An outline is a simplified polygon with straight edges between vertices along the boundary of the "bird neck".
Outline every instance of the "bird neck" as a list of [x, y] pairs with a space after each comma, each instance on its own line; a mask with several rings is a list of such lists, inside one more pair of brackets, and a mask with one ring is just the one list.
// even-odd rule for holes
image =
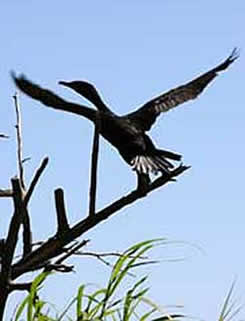
[[86, 98], [98, 108], [98, 110], [102, 111], [106, 112], [104, 111], [109, 111], [109, 109], [102, 100], [100, 96], [97, 91], [94, 91], [94, 92], [86, 97]]
[[67, 102], [63, 100], [61, 104], [49, 105], [52, 107], [56, 109], [63, 110], [67, 112], [79, 115], [84, 117], [95, 123], [96, 121], [97, 116], [97, 111], [94, 110], [85, 106], [78, 104]]

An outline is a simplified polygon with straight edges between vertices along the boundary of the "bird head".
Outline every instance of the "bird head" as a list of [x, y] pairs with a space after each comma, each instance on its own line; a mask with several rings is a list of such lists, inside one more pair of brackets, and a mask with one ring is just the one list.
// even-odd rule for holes
[[77, 92], [77, 93], [81, 95], [90, 101], [93, 102], [94, 100], [98, 95], [97, 91], [93, 85], [87, 82], [83, 81], [73, 81], [69, 82], [63, 81], [59, 81], [59, 84], [70, 88]]

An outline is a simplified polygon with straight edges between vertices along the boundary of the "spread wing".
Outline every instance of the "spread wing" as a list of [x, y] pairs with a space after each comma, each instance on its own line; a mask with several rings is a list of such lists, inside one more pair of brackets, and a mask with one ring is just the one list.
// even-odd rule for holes
[[180, 86], [165, 93], [159, 96], [148, 102], [136, 111], [127, 115], [127, 119], [128, 118], [143, 130], [145, 131], [149, 130], [156, 119], [162, 112], [166, 112], [171, 109], [183, 103], [196, 98], [213, 79], [217, 76], [219, 72], [224, 70], [238, 58], [239, 56], [237, 49], [235, 48], [227, 59], [216, 67], [198, 77], [184, 85]]
[[43, 104], [58, 110], [61, 110], [83, 116], [95, 122], [96, 115], [96, 111], [93, 110], [85, 106], [78, 104], [73, 103], [66, 101], [51, 91], [43, 88], [27, 79], [26, 77], [22, 75], [17, 78], [14, 73], [10, 73], [17, 87], [23, 92], [32, 98], [39, 101]]

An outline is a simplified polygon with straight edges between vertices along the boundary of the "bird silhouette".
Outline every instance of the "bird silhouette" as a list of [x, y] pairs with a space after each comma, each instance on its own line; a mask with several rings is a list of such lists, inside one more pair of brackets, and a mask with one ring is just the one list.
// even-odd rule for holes
[[138, 175], [138, 190], [146, 190], [150, 182], [150, 174], [160, 173], [163, 175], [169, 175], [174, 167], [171, 161], [181, 161], [181, 155], [173, 152], [156, 148], [151, 139], [146, 132], [149, 131], [159, 115], [183, 103], [196, 98], [213, 79], [217, 76], [219, 72], [223, 71], [239, 57], [236, 47], [227, 59], [214, 68], [187, 83], [169, 91], [151, 100], [135, 111], [123, 116], [116, 115], [103, 101], [96, 88], [90, 83], [83, 81], [61, 81], [58, 83], [72, 89], [92, 103], [98, 109], [95, 110], [83, 105], [69, 102], [58, 96], [49, 90], [44, 89], [28, 80], [23, 74], [17, 77], [13, 73], [12, 76], [17, 87], [27, 95], [47, 106], [82, 116], [90, 120], [95, 124], [99, 122], [99, 133], [116, 148], [122, 157], [132, 168]]

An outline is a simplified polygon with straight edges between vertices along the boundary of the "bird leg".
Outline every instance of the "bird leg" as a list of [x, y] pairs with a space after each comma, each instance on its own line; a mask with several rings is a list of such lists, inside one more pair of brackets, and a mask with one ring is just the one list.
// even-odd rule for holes
[[147, 174], [136, 172], [137, 174], [137, 191], [139, 191], [144, 194], [146, 195], [151, 181], [150, 182], [150, 178], [148, 174]]

